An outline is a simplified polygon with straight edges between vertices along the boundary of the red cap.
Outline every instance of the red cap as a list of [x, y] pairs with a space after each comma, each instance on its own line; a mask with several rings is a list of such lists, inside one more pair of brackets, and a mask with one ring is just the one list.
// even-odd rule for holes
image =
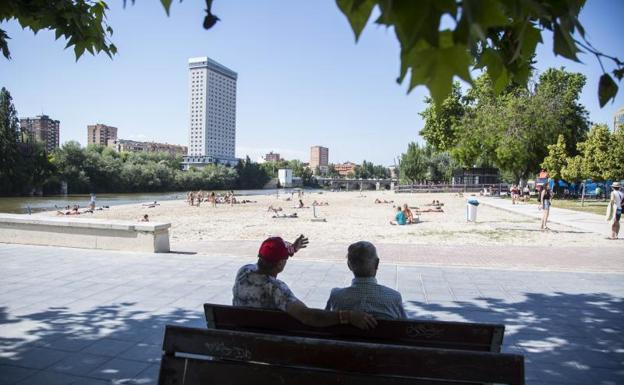
[[284, 241], [281, 237], [270, 237], [264, 241], [261, 245], [258, 253], [261, 258], [268, 262], [278, 262], [284, 259], [287, 259], [290, 255], [289, 249]]

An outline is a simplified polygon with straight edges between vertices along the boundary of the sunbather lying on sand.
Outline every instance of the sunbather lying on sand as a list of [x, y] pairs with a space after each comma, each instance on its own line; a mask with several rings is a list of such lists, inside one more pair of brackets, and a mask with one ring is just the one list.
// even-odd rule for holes
[[273, 218], [298, 218], [298, 217], [297, 213], [293, 213], [291, 214], [278, 214], [271, 217]]
[[280, 207], [275, 208], [273, 205], [270, 205], [267, 210], [267, 212], [269, 212], [271, 211], [276, 214], [279, 212], [281, 212], [283, 209]]

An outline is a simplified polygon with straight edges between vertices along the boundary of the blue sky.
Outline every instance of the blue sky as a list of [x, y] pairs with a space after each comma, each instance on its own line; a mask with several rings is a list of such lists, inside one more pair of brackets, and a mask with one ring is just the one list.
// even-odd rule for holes
[[[118, 127], [120, 138], [187, 144], [187, 58], [206, 55], [238, 72], [237, 129], [237, 156], [249, 155], [254, 159], [271, 150], [279, 152], [286, 157], [308, 161], [310, 145], [324, 145], [330, 148], [330, 162], [370, 160], [388, 165], [414, 140], [421, 141], [417, 134], [424, 124], [418, 113], [424, 109], [425, 88], [419, 87], [407, 95], [405, 87], [395, 83], [399, 67], [399, 47], [392, 30], [369, 24], [357, 45], [346, 20], [331, 0], [308, 1], [304, 0], [265, 1], [245, 0], [215, 0], [213, 10], [222, 20], [210, 31], [202, 30], [203, 2], [196, 0], [173, 3], [170, 17], [166, 16], [158, 1], [140, 1], [123, 9], [121, 1], [111, 0], [109, 16], [119, 54], [112, 60], [103, 54], [95, 57], [86, 54], [76, 63], [72, 50], [64, 50], [65, 42], [54, 40], [54, 33], [23, 31], [15, 21], [0, 24], [10, 36], [11, 62], [0, 58], [0, 85], [9, 88], [21, 118], [45, 113], [61, 121], [61, 143], [72, 139], [86, 144], [86, 125], [98, 122]], [[624, 57], [624, 0], [590, 0], [580, 17], [594, 46], [612, 55]], [[618, 95], [616, 102], [600, 109], [597, 100], [597, 83], [602, 71], [594, 57], [582, 55], [583, 65], [553, 56], [551, 38], [547, 35], [545, 43], [538, 48], [537, 66], [540, 71], [553, 66], [584, 73], [588, 79], [582, 98], [592, 121], [612, 124], [613, 113], [624, 104], [624, 88]]]

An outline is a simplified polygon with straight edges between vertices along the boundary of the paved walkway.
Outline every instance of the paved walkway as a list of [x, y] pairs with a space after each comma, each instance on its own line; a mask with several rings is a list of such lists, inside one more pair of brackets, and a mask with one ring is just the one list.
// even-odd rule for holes
[[[599, 234], [605, 237], [610, 236], [610, 226], [603, 216], [591, 213], [583, 212], [555, 207], [551, 207], [549, 217], [549, 221], [585, 231]], [[505, 199], [490, 197], [478, 197], [479, 202], [487, 205], [518, 214], [527, 216], [541, 220], [543, 213], [539, 210], [536, 202], [526, 204], [524, 203], [513, 205], [510, 199]]]
[[[206, 302], [227, 304], [231, 302], [231, 287], [236, 270], [244, 263], [252, 262], [254, 258], [230, 257], [227, 249], [220, 257], [195, 254], [146, 254], [0, 244], [0, 384], [144, 384], [156, 384], [164, 324], [175, 324], [204, 327], [201, 305]], [[503, 351], [525, 354], [527, 385], [580, 384], [624, 384], [624, 274], [531, 271], [421, 266], [403, 264], [383, 263], [377, 277], [381, 283], [400, 290], [409, 316], [416, 318], [501, 323], [507, 325]], [[295, 294], [310, 306], [323, 307], [332, 287], [346, 285], [350, 282], [350, 275], [343, 261], [316, 261], [293, 258], [280, 278], [289, 283]]]
[[[461, 267], [534, 271], [620, 272], [624, 274], [624, 240], [613, 243], [613, 247], [601, 247], [529, 246], [490, 246], [468, 245], [445, 246], [426, 244], [407, 244], [375, 243], [383, 263], [439, 267]], [[236, 255], [254, 257], [262, 240], [255, 241], [203, 241], [172, 244], [172, 250], [208, 256]], [[341, 243], [312, 240], [310, 246], [297, 254], [296, 259], [344, 262], [349, 242]]]

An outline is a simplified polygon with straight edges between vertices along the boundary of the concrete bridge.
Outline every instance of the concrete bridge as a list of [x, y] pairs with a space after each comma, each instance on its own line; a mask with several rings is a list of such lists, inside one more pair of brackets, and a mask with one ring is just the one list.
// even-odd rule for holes
[[359, 178], [335, 178], [315, 176], [316, 179], [321, 186], [328, 186], [333, 189], [344, 189], [348, 191], [359, 190], [394, 190], [395, 186], [398, 185], [398, 178], [365, 178], [367, 179]]

